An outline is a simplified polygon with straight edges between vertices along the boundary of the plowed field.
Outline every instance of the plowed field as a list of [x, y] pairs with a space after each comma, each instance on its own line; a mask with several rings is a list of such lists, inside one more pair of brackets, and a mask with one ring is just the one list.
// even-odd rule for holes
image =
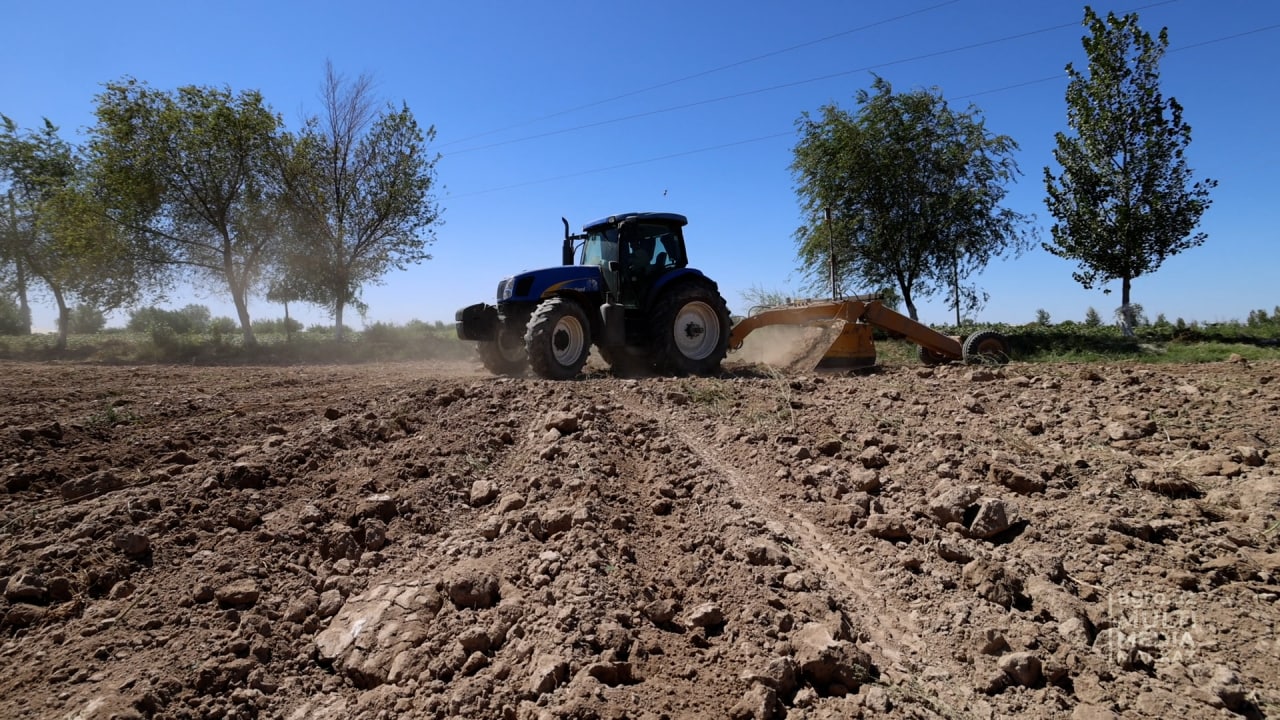
[[778, 374], [756, 366], [729, 367], [721, 377], [620, 379], [598, 371], [572, 383], [490, 377], [475, 363], [281, 367], [124, 366], [2, 363], [0, 427], [0, 717], [75, 718], [1055, 718], [1275, 716], [1280, 694], [1280, 364], [1232, 362], [1189, 366], [1013, 364], [999, 369], [898, 366], [866, 374]]

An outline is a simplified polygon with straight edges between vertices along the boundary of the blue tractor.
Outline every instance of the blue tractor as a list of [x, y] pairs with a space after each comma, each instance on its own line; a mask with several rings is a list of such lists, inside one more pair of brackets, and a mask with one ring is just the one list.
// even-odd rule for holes
[[529, 369], [542, 378], [571, 379], [580, 373], [594, 344], [602, 357], [618, 373], [652, 372], [675, 375], [705, 375], [717, 372], [727, 350], [730, 327], [729, 312], [715, 282], [689, 266], [683, 232], [687, 217], [673, 213], [644, 212], [614, 215], [586, 225], [581, 234], [572, 234], [565, 219], [561, 266], [529, 271], [505, 278], [498, 285], [495, 304], [479, 303], [456, 312], [458, 338], [477, 342], [484, 367], [499, 375], [522, 375]]

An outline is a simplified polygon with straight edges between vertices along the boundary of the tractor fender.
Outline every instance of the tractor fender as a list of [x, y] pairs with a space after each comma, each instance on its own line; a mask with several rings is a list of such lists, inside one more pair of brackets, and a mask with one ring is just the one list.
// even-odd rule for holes
[[590, 341], [594, 342], [601, 337], [604, 331], [604, 321], [600, 308], [602, 304], [602, 299], [599, 292], [589, 287], [583, 289], [570, 284], [563, 284], [553, 290], [549, 289], [537, 303], [555, 297], [565, 298], [578, 304], [584, 311], [588, 319], [589, 325]]
[[645, 299], [645, 307], [651, 307], [658, 296], [670, 288], [683, 283], [695, 280], [710, 283], [713, 289], [718, 289], [717, 284], [700, 271], [693, 268], [676, 268], [666, 273], [653, 283]]

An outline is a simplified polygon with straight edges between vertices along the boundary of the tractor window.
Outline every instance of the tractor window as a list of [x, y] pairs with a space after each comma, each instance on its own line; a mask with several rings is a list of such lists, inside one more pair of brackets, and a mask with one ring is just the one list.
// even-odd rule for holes
[[614, 227], [590, 232], [583, 245], [581, 265], [606, 266], [608, 262], [620, 259], [617, 237], [617, 231]]
[[638, 266], [646, 266], [652, 271], [660, 272], [667, 269], [684, 265], [683, 248], [679, 240], [678, 230], [664, 225], [641, 225], [637, 228], [636, 239], [633, 246], [631, 261]]

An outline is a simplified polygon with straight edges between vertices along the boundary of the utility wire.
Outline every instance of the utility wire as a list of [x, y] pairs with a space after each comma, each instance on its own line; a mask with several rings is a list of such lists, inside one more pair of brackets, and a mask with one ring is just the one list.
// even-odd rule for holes
[[709, 152], [717, 150], [769, 140], [791, 135], [792, 131], [787, 131], [685, 151], [598, 168], [581, 171], [548, 178], [545, 178], [451, 196], [453, 198], [462, 198], [553, 182], [598, 173]]
[[823, 43], [842, 37], [929, 12], [960, 1], [961, 0], [947, 0], [938, 4], [871, 23], [791, 46], [656, 84], [527, 120], [510, 125], [442, 143], [438, 147], [444, 147], [477, 139], [579, 111], [681, 83]]
[[[647, 111], [545, 132], [458, 150], [449, 154], [456, 155], [539, 139], [656, 115], [782, 90], [883, 68], [962, 52], [1078, 26], [1078, 20], [947, 49], [912, 56], [795, 81]], [[1170, 4], [1179, 0], [1164, 0], [1133, 9], [1129, 12]]]
[[[795, 131], [787, 131], [654, 157], [604, 167], [600, 167], [557, 176], [528, 181], [476, 191], [452, 195], [454, 199], [471, 197], [579, 177], [623, 168], [636, 166], [769, 140], [791, 135]], [[1274, 24], [1234, 34], [1182, 46], [1168, 50], [1168, 54], [1228, 41], [1273, 30], [1280, 29], [1280, 24]], [[954, 97], [951, 99], [964, 99], [1002, 92], [1061, 79], [1067, 77], [1066, 73], [1059, 73], [1054, 75]]]
[[[1166, 55], [1237, 39], [1273, 30], [1280, 29], [1280, 24], [1273, 24], [1229, 35], [1180, 46], [1167, 50]], [[987, 90], [952, 97], [952, 99], [967, 99], [976, 97], [1067, 78], [1067, 73], [1063, 72], [1053, 75]]]

